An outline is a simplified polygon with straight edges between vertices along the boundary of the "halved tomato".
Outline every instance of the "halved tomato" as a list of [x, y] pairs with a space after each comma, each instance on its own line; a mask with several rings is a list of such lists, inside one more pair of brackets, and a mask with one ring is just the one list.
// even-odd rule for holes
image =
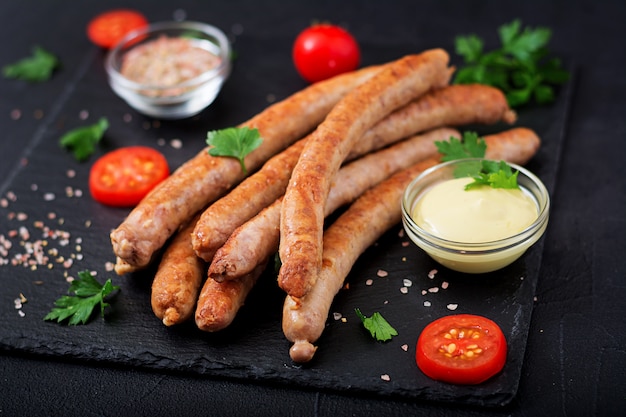
[[416, 363], [423, 373], [433, 379], [455, 384], [478, 384], [487, 380], [501, 371], [505, 365], [507, 353], [507, 347], [506, 340], [499, 326], [488, 318], [476, 315], [463, 314], [442, 317], [427, 325], [422, 332], [418, 339], [416, 353]]
[[150, 147], [138, 146], [119, 148], [104, 155], [95, 162], [90, 171], [89, 182], [90, 193], [94, 199], [102, 204], [119, 207], [130, 207], [137, 204], [159, 183], [169, 176], [169, 166], [164, 156], [158, 151]]
[[93, 18], [87, 25], [87, 34], [89, 39], [95, 44], [101, 47], [109, 49], [116, 45], [125, 35], [134, 30], [148, 26], [148, 21], [146, 17], [138, 11], [127, 9], [115, 9], [103, 13]]

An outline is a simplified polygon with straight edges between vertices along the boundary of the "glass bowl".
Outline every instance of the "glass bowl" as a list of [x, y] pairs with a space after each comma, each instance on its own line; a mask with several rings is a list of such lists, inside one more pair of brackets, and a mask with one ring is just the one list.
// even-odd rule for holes
[[145, 115], [165, 119], [181, 119], [195, 115], [207, 107], [215, 100], [231, 70], [230, 52], [231, 47], [224, 33], [219, 29], [208, 24], [196, 22], [162, 22], [152, 24], [144, 28], [129, 33], [110, 51], [106, 59], [105, 66], [111, 88], [134, 109]]
[[516, 260], [544, 234], [548, 223], [550, 200], [548, 192], [545, 186], [539, 178], [523, 167], [513, 164], [509, 164], [513, 169], [519, 171], [518, 178], [518, 183], [523, 192], [531, 196], [537, 206], [538, 215], [535, 221], [519, 233], [498, 240], [476, 243], [460, 242], [443, 239], [429, 232], [417, 224], [412, 217], [416, 204], [430, 188], [441, 182], [455, 178], [454, 172], [465, 164], [480, 162], [482, 159], [462, 159], [439, 164], [425, 171], [411, 182], [404, 192], [401, 204], [403, 225], [410, 239], [432, 258], [442, 265], [450, 269], [461, 272], [474, 274], [491, 272], [505, 267]]

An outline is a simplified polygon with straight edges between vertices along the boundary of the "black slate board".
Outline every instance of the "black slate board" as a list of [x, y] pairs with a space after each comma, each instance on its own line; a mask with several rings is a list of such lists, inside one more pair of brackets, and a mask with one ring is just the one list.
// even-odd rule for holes
[[[283, 78], [261, 65], [256, 67], [258, 79], [236, 69], [217, 101], [199, 117], [179, 122], [159, 122], [137, 115], [109, 91], [102, 68], [102, 56], [87, 57], [66, 90], [44, 117], [44, 125], [26, 145], [22, 161], [4, 161], [16, 165], [13, 175], [0, 183], [0, 195], [9, 205], [0, 209], [0, 236], [13, 244], [4, 259], [26, 251], [11, 233], [24, 225], [31, 233], [30, 241], [40, 238], [34, 221], [71, 234], [67, 245], [49, 236], [45, 253], [55, 247], [59, 253], [51, 258], [53, 268], [0, 265], [0, 350], [120, 366], [253, 381], [264, 384], [286, 384], [297, 387], [419, 400], [443, 401], [485, 406], [506, 405], [517, 393], [543, 248], [543, 238], [513, 265], [501, 271], [480, 276], [458, 274], [439, 266], [401, 236], [401, 224], [392, 229], [361, 257], [348, 278], [349, 288], [337, 296], [317, 353], [312, 363], [300, 367], [291, 363], [280, 323], [283, 295], [269, 272], [261, 281], [231, 327], [217, 335], [200, 332], [191, 323], [167, 329], [152, 314], [149, 302], [151, 270], [120, 278], [105, 271], [105, 263], [114, 261], [108, 237], [109, 231], [118, 225], [128, 211], [102, 207], [87, 197], [87, 176], [90, 163], [79, 164], [57, 146], [57, 138], [69, 128], [94, 122], [101, 115], [107, 116], [112, 124], [98, 154], [123, 145], [140, 144], [160, 147], [174, 169], [203, 147], [206, 130], [235, 125], [263, 108], [269, 95], [281, 98], [303, 86], [297, 78]], [[415, 343], [422, 328], [435, 318], [454, 313], [473, 313], [490, 317], [502, 327], [509, 343], [509, 356], [502, 374], [477, 387], [459, 387], [432, 381], [419, 372], [414, 361]], [[86, 269], [97, 271], [100, 280], [110, 277], [122, 289], [113, 300], [106, 321], [97, 318], [85, 326], [66, 326], [41, 320], [68, 287], [58, 257], [75, 258], [70, 274]], [[520, 110], [518, 125], [535, 129], [543, 140], [541, 150], [527, 166], [554, 191], [573, 86], [571, 81], [560, 91], [555, 105]], [[400, 335], [387, 344], [373, 341], [353, 312], [357, 306], [367, 315], [379, 310], [397, 329]], [[375, 62], [387, 61], [410, 51], [369, 50], [369, 56], [376, 56]], [[480, 134], [505, 128], [501, 126], [476, 127]], [[171, 139], [181, 139], [185, 145], [179, 150], [170, 146]], [[28, 301], [17, 308], [14, 302], [22, 293]], [[82, 110], [90, 111], [87, 122], [78, 118]], [[407, 279], [412, 282], [407, 293], [400, 292]], [[334, 320], [332, 313], [339, 313], [348, 321]], [[427, 275], [433, 268], [439, 271], [432, 280]], [[447, 304], [459, 304], [455, 311], [448, 310]], [[388, 272], [386, 277], [376, 276], [379, 269]], [[242, 56], [238, 68], [249, 65]], [[77, 172], [75, 177], [68, 177], [68, 169]], [[364, 284], [368, 278], [374, 280], [371, 286]], [[437, 293], [427, 292], [431, 288], [439, 288]]]

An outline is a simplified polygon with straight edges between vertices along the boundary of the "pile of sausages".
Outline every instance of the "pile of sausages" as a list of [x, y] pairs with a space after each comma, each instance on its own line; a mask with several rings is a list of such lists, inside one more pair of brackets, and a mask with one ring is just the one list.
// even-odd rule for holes
[[[110, 236], [117, 260], [116, 271], [120, 275], [142, 269], [158, 260], [159, 264], [152, 286], [151, 300], [154, 313], [167, 327], [194, 318], [199, 329], [212, 332], [228, 327], [275, 253], [279, 253], [281, 264], [277, 283], [285, 292], [282, 327], [286, 338], [293, 343], [289, 355], [294, 362], [310, 362], [317, 348], [313, 345], [322, 333], [333, 300], [358, 257], [384, 233], [401, 220], [400, 199], [407, 184], [423, 170], [440, 162], [435, 142], [461, 136], [454, 127], [473, 124], [515, 123], [516, 117], [500, 90], [482, 85], [448, 85], [453, 71], [446, 51], [437, 48], [341, 75], [312, 85], [272, 105], [239, 126], [258, 128], [264, 143], [244, 159], [250, 175], [245, 175], [236, 159], [210, 156], [205, 148], [182, 166], [141, 201]], [[541, 141], [530, 129], [516, 128], [485, 137], [488, 158], [524, 164], [536, 153]], [[324, 219], [339, 207], [348, 208], [324, 231]]]

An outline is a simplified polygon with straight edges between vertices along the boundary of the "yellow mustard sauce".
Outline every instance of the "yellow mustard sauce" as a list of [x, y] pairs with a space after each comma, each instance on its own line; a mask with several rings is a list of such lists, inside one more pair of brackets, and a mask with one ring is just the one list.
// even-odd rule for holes
[[532, 196], [520, 189], [502, 189], [485, 186], [470, 190], [464, 190], [465, 185], [474, 180], [470, 178], [459, 178], [438, 183], [424, 195], [417, 203], [413, 209], [412, 217], [417, 225], [433, 235], [445, 240], [469, 243], [481, 243], [494, 241], [510, 237], [522, 231], [536, 220], [538, 216], [538, 205]]

